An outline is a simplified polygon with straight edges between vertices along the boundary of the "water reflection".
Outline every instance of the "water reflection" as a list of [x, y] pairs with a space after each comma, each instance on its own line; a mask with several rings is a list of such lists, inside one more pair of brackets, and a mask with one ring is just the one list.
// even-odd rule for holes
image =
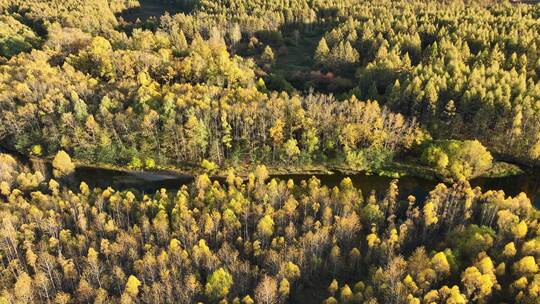
[[[119, 190], [131, 190], [142, 193], [153, 193], [162, 188], [175, 191], [183, 185], [188, 185], [194, 181], [194, 177], [186, 174], [178, 174], [165, 171], [157, 172], [130, 172], [81, 166], [77, 168], [72, 180], [72, 185], [75, 189], [83, 180], [91, 187], [105, 188], [110, 187]], [[522, 192], [528, 196], [536, 207], [540, 209], [540, 172], [533, 171], [521, 175], [498, 178], [478, 178], [471, 181], [473, 187], [479, 186], [483, 191], [494, 190], [503, 190], [507, 196], [515, 196]], [[404, 200], [408, 195], [414, 195], [418, 201], [423, 201], [431, 190], [435, 187], [438, 182], [416, 177], [406, 176], [399, 179], [399, 197]], [[384, 195], [392, 178], [362, 174], [349, 175], [355, 187], [360, 188], [365, 195], [374, 189], [379, 195]], [[313, 176], [317, 177], [323, 185], [330, 187], [337, 186], [348, 175], [338, 174], [311, 175], [305, 174], [275, 176], [283, 180], [292, 179], [298, 184], [301, 180], [307, 180]], [[51, 166], [50, 162], [38, 159], [29, 159], [25, 156], [0, 148], [0, 153], [7, 152], [14, 156], [21, 162], [27, 164], [34, 170], [40, 170], [47, 178], [51, 176]]]
[[[73, 182], [77, 183], [84, 181], [92, 187], [98, 187], [102, 188], [111, 187], [118, 190], [131, 190], [143, 193], [153, 193], [162, 188], [175, 191], [182, 186], [193, 182], [194, 177], [190, 175], [181, 175], [165, 171], [159, 172], [124, 172], [120, 171], [87, 167], [77, 167]], [[473, 187], [479, 186], [483, 191], [492, 190], [503, 190], [506, 195], [515, 196], [522, 192], [526, 193], [536, 207], [540, 209], [540, 176], [536, 174], [524, 174], [516, 176], [500, 178], [478, 178], [471, 181]], [[399, 197], [404, 200], [408, 195], [414, 195], [418, 201], [423, 201], [431, 190], [436, 186], [438, 182], [410, 176], [399, 178]], [[349, 176], [356, 187], [366, 194], [374, 190], [380, 195], [384, 195], [392, 178], [378, 176], [376, 175], [357, 174]], [[336, 174], [330, 175], [326, 174], [320, 175], [294, 174], [296, 175], [281, 175], [276, 177], [284, 180], [291, 179], [297, 183], [303, 180], [307, 180], [313, 176], [319, 179], [323, 185], [330, 187], [337, 186], [348, 175]]]

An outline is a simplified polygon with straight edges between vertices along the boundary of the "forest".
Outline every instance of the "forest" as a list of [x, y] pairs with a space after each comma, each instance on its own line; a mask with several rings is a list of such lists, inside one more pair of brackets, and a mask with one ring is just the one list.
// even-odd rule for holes
[[[317, 165], [340, 166], [348, 169], [379, 171], [390, 168], [394, 160], [412, 159], [414, 164], [431, 166], [421, 156], [434, 140], [477, 140], [490, 152], [524, 165], [538, 165], [540, 154], [540, 86], [537, 75], [540, 70], [538, 6], [508, 4], [490, 5], [428, 2], [375, 2], [353, 1], [349, 3], [290, 1], [268, 2], [268, 7], [242, 0], [234, 1], [199, 1], [191, 3], [189, 12], [150, 18], [133, 23], [126, 22], [117, 12], [135, 10], [138, 3], [113, 1], [107, 5], [91, 2], [77, 6], [78, 11], [62, 12], [62, 6], [80, 2], [8, 1], [3, 8], [2, 22], [0, 82], [0, 139], [3, 145], [26, 155], [50, 157], [62, 149], [81, 162], [106, 164], [132, 168], [183, 168], [197, 166], [205, 159], [224, 169], [259, 163], [275, 167], [281, 164], [302, 169]], [[483, 172], [467, 169], [454, 173], [443, 168], [437, 174], [448, 177], [475, 176]], [[459, 155], [446, 155], [452, 160], [463, 163]]]
[[206, 174], [199, 175], [194, 183], [172, 192], [162, 189], [151, 194], [95, 188], [91, 190], [84, 181], [75, 190], [62, 185], [75, 167], [66, 152], [56, 155], [53, 163], [55, 179], [45, 181], [40, 172], [30, 172], [8, 154], [0, 155], [1, 230], [0, 303], [313, 303], [317, 301], [327, 303], [505, 303], [511, 302], [536, 304], [540, 298], [540, 212], [524, 194], [509, 198], [501, 191], [483, 191], [464, 180], [451, 185], [438, 184], [422, 203], [412, 196], [400, 200], [398, 180], [391, 181], [385, 193], [363, 192], [355, 187], [349, 178], [343, 179], [339, 186], [329, 188], [314, 177], [296, 184], [291, 180], [270, 179], [267, 167], [260, 165], [245, 180], [230, 170], [225, 182], [211, 181]]
[[[265, 303], [408, 303], [412, 304], [511, 303], [540, 304], [540, 94], [540, 5], [534, 1], [459, 0], [267, 0], [1, 0], [0, 5], [0, 293], [0, 304], [39, 303]], [[75, 173], [82, 166], [134, 174], [167, 172], [189, 174], [193, 182], [149, 192], [136, 188], [92, 187], [92, 180], [80, 180]], [[355, 183], [346, 177], [335, 187], [316, 177], [297, 180], [279, 174], [362, 174], [394, 178], [380, 192]], [[529, 175], [533, 190], [524, 193], [472, 186], [474, 179], [518, 176]], [[438, 182], [424, 194], [400, 191], [401, 178], [406, 176]]]

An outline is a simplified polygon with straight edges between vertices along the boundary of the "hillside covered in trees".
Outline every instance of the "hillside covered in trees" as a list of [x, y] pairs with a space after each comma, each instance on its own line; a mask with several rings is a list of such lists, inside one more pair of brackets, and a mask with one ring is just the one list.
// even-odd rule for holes
[[[502, 191], [474, 188], [469, 181], [477, 177], [516, 174], [521, 168], [536, 177], [540, 171], [540, 4], [501, 1], [279, 0], [0, 0], [0, 154], [0, 176], [0, 303], [269, 303], [511, 303], [540, 304], [540, 214], [525, 194], [509, 196]], [[167, 169], [194, 174], [194, 183], [149, 194], [139, 189], [92, 188], [72, 178], [80, 164], [137, 172]], [[361, 189], [346, 178], [335, 188], [313, 177], [302, 182], [271, 177], [272, 172], [316, 172], [365, 172], [394, 177], [413, 175], [444, 181], [423, 197], [401, 192], [397, 178], [382, 193]], [[51, 175], [20, 160], [27, 157], [49, 162]]]

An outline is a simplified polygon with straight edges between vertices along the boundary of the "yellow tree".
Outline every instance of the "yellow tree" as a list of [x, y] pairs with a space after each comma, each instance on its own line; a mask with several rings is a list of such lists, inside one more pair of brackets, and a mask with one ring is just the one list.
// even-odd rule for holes
[[125, 288], [125, 292], [133, 299], [135, 299], [137, 296], [139, 292], [139, 288], [141, 284], [141, 283], [135, 276], [131, 275], [130, 275], [126, 284]]
[[66, 176], [74, 172], [75, 168], [75, 166], [71, 160], [70, 156], [64, 151], [60, 150], [56, 155], [53, 160], [52, 164], [53, 168], [53, 175], [58, 178]]

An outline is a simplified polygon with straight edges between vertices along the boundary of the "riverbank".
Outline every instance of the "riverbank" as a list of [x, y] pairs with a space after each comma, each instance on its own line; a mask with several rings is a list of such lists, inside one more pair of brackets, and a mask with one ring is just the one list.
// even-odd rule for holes
[[[415, 163], [411, 160], [405, 161], [394, 161], [377, 172], [367, 172], [360, 170], [352, 170], [343, 165], [277, 166], [268, 166], [269, 176], [285, 180], [292, 179], [296, 184], [313, 176], [329, 187], [339, 186], [343, 178], [350, 177], [355, 186], [366, 193], [373, 190], [380, 194], [384, 194], [390, 182], [395, 178], [399, 178], [400, 189], [407, 193], [415, 196], [419, 200], [423, 200], [438, 183], [443, 182], [449, 185], [453, 181], [436, 174], [436, 170]], [[143, 193], [153, 193], [159, 189], [178, 190], [181, 186], [191, 184], [197, 175], [205, 172], [200, 166], [190, 165], [182, 167], [157, 167], [151, 170], [134, 170], [125, 166], [106, 164], [92, 163], [75, 159], [76, 171], [69, 180], [70, 185], [76, 190], [81, 182], [86, 182], [91, 188], [104, 188], [111, 187], [117, 190], [128, 190]], [[516, 166], [506, 163], [496, 162], [491, 171], [469, 180], [473, 187], [477, 186], [485, 191], [492, 190], [502, 190], [508, 195], [515, 196], [522, 192], [526, 193], [536, 207], [540, 208], [540, 176], [532, 169], [527, 168], [515, 170]], [[13, 155], [29, 167], [42, 172], [47, 176], [51, 177], [52, 167], [52, 158], [43, 158], [23, 155], [16, 153]], [[256, 165], [235, 166], [235, 174], [245, 179], [249, 174], [255, 170]], [[211, 179], [223, 182], [229, 172], [225, 167], [209, 174]], [[4, 149], [1, 153], [9, 153]]]
[[[158, 169], [145, 171], [139, 170], [119, 169], [123, 171], [100, 169], [96, 166], [90, 167], [77, 166], [75, 181], [87, 181], [91, 187], [111, 187], [118, 190], [127, 190], [151, 193], [164, 188], [174, 192], [182, 186], [191, 184], [194, 180], [196, 175], [203, 172], [198, 169], [197, 173], [179, 169], [173, 170]], [[332, 168], [317, 166], [302, 169], [298, 167], [291, 168], [277, 167], [269, 167], [270, 178], [278, 178], [284, 180], [292, 180], [297, 184], [314, 176], [324, 185], [330, 187], [339, 186], [342, 180], [347, 177], [351, 179], [354, 185], [366, 194], [373, 190], [380, 195], [384, 195], [388, 188], [389, 183], [396, 177], [381, 173], [368, 173], [364, 171], [346, 170], [342, 168]], [[506, 195], [515, 196], [523, 192], [530, 198], [534, 205], [540, 208], [540, 177], [530, 171], [521, 171], [524, 173], [513, 176], [481, 176], [470, 179], [471, 186], [478, 186], [484, 191], [492, 190], [496, 191], [503, 190]], [[409, 195], [414, 195], [418, 201], [423, 201], [434, 187], [441, 182], [450, 185], [452, 181], [444, 180], [437, 178], [428, 178], [433, 170], [422, 169], [410, 164], [395, 163], [395, 167], [410, 171], [417, 170], [415, 174], [403, 174], [399, 176], [399, 186], [404, 196], [399, 199], [405, 199]], [[226, 169], [209, 177], [213, 180], [224, 182], [226, 175]], [[235, 173], [245, 179], [250, 171], [248, 167], [242, 167], [242, 171]]]
[[[331, 162], [315, 164], [264, 164], [267, 168], [269, 175], [275, 176], [296, 175], [330, 175], [334, 174], [349, 175], [355, 175], [359, 174], [374, 175], [392, 178], [411, 177], [421, 178], [427, 180], [449, 183], [454, 182], [451, 178], [442, 174], [433, 168], [420, 163], [417, 159], [409, 157], [402, 159], [397, 159], [374, 170], [359, 170], [347, 165], [343, 162]], [[173, 175], [178, 176], [195, 176], [205, 173], [214, 178], [226, 178], [232, 168], [236, 175], [245, 178], [261, 164], [226, 164], [209, 172], [197, 164], [185, 163], [178, 165], [157, 165], [150, 169], [134, 169], [126, 165], [120, 165], [101, 162], [93, 162], [82, 159], [73, 158], [72, 160], [76, 166], [100, 170], [111, 170], [123, 173], [140, 175], [146, 173], [161, 176]], [[528, 172], [533, 172], [540, 169], [535, 167], [521, 166], [516, 163], [510, 163], [505, 161], [495, 160], [491, 168], [481, 174], [470, 177], [469, 179], [480, 178], [499, 178], [519, 175]], [[3, 147], [4, 151], [19, 158], [26, 158], [31, 163], [52, 163], [53, 156], [46, 157], [28, 156], [16, 151], [12, 151]]]

